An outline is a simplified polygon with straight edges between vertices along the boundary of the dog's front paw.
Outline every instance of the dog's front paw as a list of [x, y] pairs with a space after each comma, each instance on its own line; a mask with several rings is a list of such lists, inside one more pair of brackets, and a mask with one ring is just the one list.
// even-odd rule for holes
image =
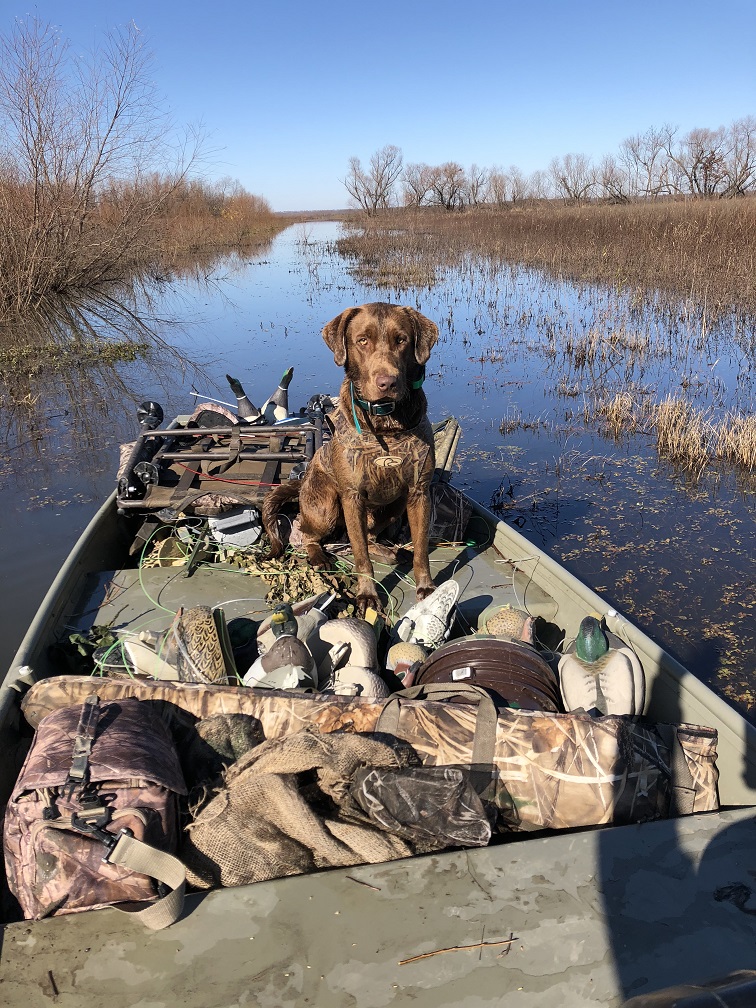
[[416, 587], [416, 597], [419, 602], [430, 596], [435, 590], [435, 586], [432, 582], [428, 584], [418, 584]]
[[319, 544], [311, 544], [306, 545], [306, 550], [308, 557], [308, 561], [311, 567], [317, 570], [328, 569], [331, 565], [328, 555]]
[[377, 612], [381, 612], [381, 605], [373, 582], [367, 581], [358, 582], [357, 591], [357, 613], [360, 618], [364, 618], [367, 610], [372, 609]]

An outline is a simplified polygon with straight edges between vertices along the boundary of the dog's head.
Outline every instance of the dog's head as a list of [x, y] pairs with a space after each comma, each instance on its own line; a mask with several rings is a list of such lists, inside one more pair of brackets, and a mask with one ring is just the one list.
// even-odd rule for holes
[[382, 400], [399, 401], [407, 395], [414, 381], [420, 378], [422, 370], [438, 337], [438, 329], [436, 325], [413, 308], [382, 303], [373, 303], [347, 309], [327, 324], [322, 331], [324, 340], [333, 353], [336, 364], [343, 367], [362, 397], [372, 402]]

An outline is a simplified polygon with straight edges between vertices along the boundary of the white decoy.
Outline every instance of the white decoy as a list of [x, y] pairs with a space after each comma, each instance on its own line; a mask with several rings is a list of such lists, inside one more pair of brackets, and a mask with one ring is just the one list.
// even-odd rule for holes
[[394, 642], [402, 641], [421, 645], [429, 650], [439, 647], [447, 638], [451, 629], [452, 615], [460, 590], [459, 584], [452, 578], [441, 585], [431, 594], [421, 601], [416, 602], [395, 625], [392, 632]]
[[389, 693], [388, 685], [378, 673], [376, 636], [372, 625], [365, 620], [356, 617], [330, 620], [320, 625], [316, 631], [321, 641], [329, 643], [332, 647], [319, 667], [318, 674], [321, 691], [339, 694], [356, 695], [372, 697], [387, 697]]

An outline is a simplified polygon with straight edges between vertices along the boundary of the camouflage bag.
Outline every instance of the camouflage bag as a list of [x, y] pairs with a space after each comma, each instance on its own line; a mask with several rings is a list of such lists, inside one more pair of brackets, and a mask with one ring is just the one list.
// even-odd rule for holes
[[[719, 807], [716, 760], [717, 731], [698, 725], [645, 724], [633, 718], [617, 715], [597, 717], [578, 713], [561, 714], [545, 711], [497, 709], [487, 690], [461, 682], [420, 684], [392, 695], [385, 704], [374, 729], [377, 734], [399, 737], [412, 745], [423, 763], [467, 766], [479, 795], [499, 808], [498, 828], [504, 830], [560, 829], [611, 823], [617, 825], [715, 810]], [[457, 699], [465, 702], [429, 703]]]
[[179, 917], [183, 903], [185, 868], [170, 852], [176, 850], [178, 834], [178, 796], [187, 792], [169, 731], [145, 704], [131, 697], [104, 704], [93, 694], [83, 704], [54, 711], [40, 723], [5, 812], [4, 847], [8, 884], [27, 920], [129, 902], [139, 905], [131, 911], [151, 929], [163, 928]]
[[[498, 827], [515, 830], [621, 824], [718, 809], [717, 730], [699, 725], [656, 725], [618, 715], [595, 717], [585, 714], [497, 708], [488, 692], [466, 683], [431, 683], [393, 694], [388, 700], [198, 684], [104, 680], [98, 688], [109, 700], [138, 695], [173, 719], [240, 713], [257, 717], [266, 739], [279, 738], [314, 725], [322, 731], [380, 732], [383, 739], [400, 739], [412, 745], [424, 765], [473, 768], [473, 779], [482, 795], [503, 809]], [[25, 696], [21, 708], [32, 726], [57, 706], [79, 702], [93, 686], [90, 678], [63, 676], [37, 682]], [[449, 702], [452, 695], [469, 702]]]

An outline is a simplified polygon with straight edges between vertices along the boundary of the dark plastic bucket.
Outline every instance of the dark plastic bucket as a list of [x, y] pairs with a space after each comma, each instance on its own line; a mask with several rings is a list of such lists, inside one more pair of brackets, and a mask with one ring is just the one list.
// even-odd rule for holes
[[557, 678], [549, 665], [532, 647], [492, 637], [478, 636], [450, 642], [433, 652], [419, 668], [414, 678], [414, 684], [459, 682], [483, 687], [491, 694], [498, 707], [510, 706], [522, 709], [558, 712], [562, 710]]

